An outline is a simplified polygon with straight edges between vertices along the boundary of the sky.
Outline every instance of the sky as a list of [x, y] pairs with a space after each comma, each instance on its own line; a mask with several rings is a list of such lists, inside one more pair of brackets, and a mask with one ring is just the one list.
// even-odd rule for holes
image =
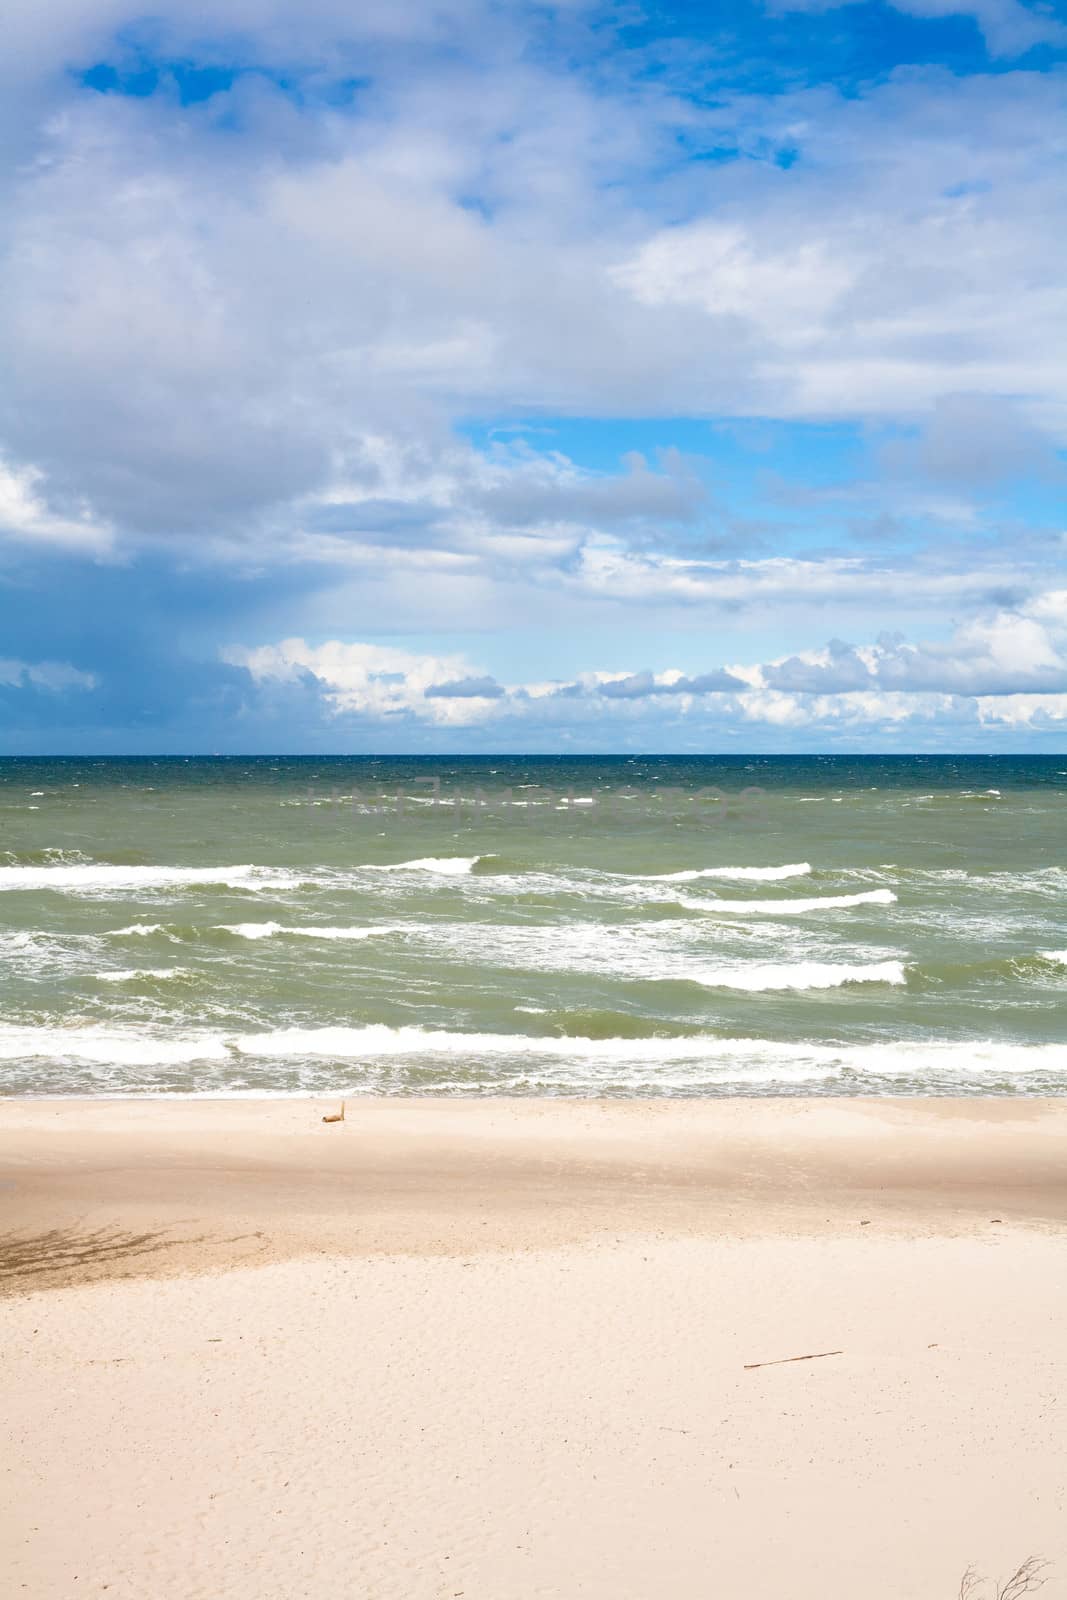
[[7, 0], [0, 89], [0, 753], [1064, 751], [1067, 741], [1067, 4], [1016, 0], [667, 0], [657, 4], [491, 0], [154, 0]]

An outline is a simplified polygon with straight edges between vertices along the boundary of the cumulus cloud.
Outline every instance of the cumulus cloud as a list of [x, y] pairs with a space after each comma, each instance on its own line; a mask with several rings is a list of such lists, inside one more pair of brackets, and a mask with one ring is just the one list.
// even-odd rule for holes
[[737, 691], [745, 687], [745, 681], [722, 668], [692, 677], [673, 671], [658, 675], [647, 671], [602, 681], [597, 685], [600, 695], [614, 699], [640, 699], [661, 695], [699, 695]]
[[427, 698], [482, 699], [496, 699], [505, 695], [505, 691], [491, 676], [483, 675], [476, 677], [470, 676], [437, 684], [432, 684], [423, 692]]
[[96, 519], [84, 503], [64, 511], [51, 504], [46, 493], [43, 473], [33, 466], [11, 467], [0, 458], [0, 538], [37, 545], [50, 545], [77, 551], [106, 552], [112, 544], [112, 529]]
[[313, 647], [297, 637], [270, 646], [226, 651], [227, 663], [245, 668], [256, 682], [304, 682], [318, 689], [326, 706], [337, 715], [354, 714], [385, 720], [422, 715], [434, 723], [455, 725], [481, 721], [500, 690], [488, 677], [477, 679], [461, 656], [425, 656], [395, 647], [333, 641]]
[[876, 688], [894, 691], [947, 693], [986, 696], [1033, 692], [1051, 693], [1067, 690], [1067, 633], [1050, 612], [1045, 596], [1025, 612], [1002, 612], [972, 620], [956, 630], [947, 642], [911, 644], [901, 636], [882, 635], [873, 645], [853, 646], [834, 639], [823, 650], [803, 653], [758, 668], [758, 682], [769, 689], [813, 694], [838, 693]]
[[852, 645], [836, 639], [822, 648], [774, 661], [712, 668], [694, 676], [677, 670], [613, 673], [593, 668], [572, 681], [501, 684], [460, 657], [438, 658], [396, 649], [335, 643], [313, 647], [296, 638], [272, 646], [228, 652], [229, 662], [243, 665], [258, 682], [307, 676], [336, 716], [353, 713], [387, 720], [402, 715], [441, 726], [525, 722], [543, 726], [546, 712], [564, 702], [579, 724], [605, 712], [631, 722], [650, 714], [651, 704], [671, 699], [681, 720], [705, 718], [709, 711], [744, 723], [783, 728], [898, 725], [949, 716], [977, 722], [1021, 725], [1058, 724], [1067, 712], [1067, 591], [1054, 591], [1038, 597], [1022, 611], [992, 613], [961, 626], [944, 642], [910, 642], [900, 636], [884, 636], [871, 644]]

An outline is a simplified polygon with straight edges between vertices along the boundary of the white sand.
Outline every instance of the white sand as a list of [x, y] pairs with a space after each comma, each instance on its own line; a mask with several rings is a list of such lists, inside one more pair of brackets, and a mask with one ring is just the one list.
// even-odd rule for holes
[[[173, 1205], [163, 1148], [183, 1177], [187, 1238], [200, 1237], [200, 1269], [180, 1276], [166, 1253], [62, 1267], [62, 1277], [131, 1271], [139, 1275], [19, 1293], [0, 1305], [5, 1446], [0, 1504], [11, 1559], [5, 1594], [51, 1600], [106, 1593], [113, 1600], [751, 1600], [954, 1600], [966, 1565], [1003, 1575], [1031, 1552], [1056, 1563], [1045, 1596], [1067, 1595], [1067, 1427], [1064, 1420], [1067, 1259], [1051, 1152], [1061, 1150], [1067, 1109], [1031, 1102], [1025, 1114], [933, 1107], [743, 1105], [709, 1113], [704, 1107], [450, 1106], [351, 1107], [345, 1130], [319, 1130], [307, 1106], [222, 1108], [242, 1221], [259, 1214], [265, 1265], [233, 1267], [217, 1250], [227, 1167], [208, 1138], [212, 1107], [0, 1107], [0, 1180], [23, 1232], [50, 1199], [57, 1164], [86, 1226], [125, 1226], [152, 1207], [143, 1150], [156, 1151], [162, 1212]], [[359, 1186], [328, 1207], [318, 1184], [353, 1161], [377, 1174], [377, 1206]], [[693, 1157], [696, 1146], [716, 1151], [732, 1191], [729, 1222], [710, 1170]], [[940, 1149], [952, 1194], [932, 1199], [927, 1139]], [[832, 1349], [842, 1355], [745, 1371], [745, 1364]], [[498, 1245], [496, 1214], [510, 1216], [514, 1247]], [[329, 1236], [324, 1253], [309, 1255], [317, 1217]], [[644, 1134], [648, 1159], [635, 1167], [631, 1141]], [[867, 1188], [853, 1162], [866, 1152]], [[842, 1137], [852, 1155], [833, 1165]]]

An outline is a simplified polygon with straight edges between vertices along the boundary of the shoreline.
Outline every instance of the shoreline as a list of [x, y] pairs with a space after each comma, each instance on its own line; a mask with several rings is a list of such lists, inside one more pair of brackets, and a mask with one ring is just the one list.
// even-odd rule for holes
[[[185, 1273], [296, 1258], [304, 1254], [461, 1253], [554, 1247], [622, 1232], [683, 1236], [757, 1237], [783, 1232], [819, 1237], [854, 1229], [859, 1215], [875, 1228], [908, 1235], [1067, 1226], [1067, 1099], [752, 1098], [681, 1100], [369, 1097], [348, 1101], [344, 1123], [324, 1124], [340, 1101], [305, 1097], [278, 1099], [9, 1100], [0, 1102], [0, 1210], [7, 1235], [55, 1235], [55, 1246], [18, 1272], [19, 1286], [93, 1281], [98, 1277]], [[78, 1235], [151, 1234], [152, 1248], [142, 1253], [73, 1250]]]

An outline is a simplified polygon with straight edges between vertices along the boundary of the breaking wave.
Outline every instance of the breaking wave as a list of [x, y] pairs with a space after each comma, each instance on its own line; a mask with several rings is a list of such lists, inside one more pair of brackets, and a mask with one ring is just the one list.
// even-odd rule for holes
[[468, 857], [420, 858], [404, 862], [388, 864], [366, 864], [363, 869], [384, 872], [407, 871], [420, 871], [449, 876], [461, 876], [469, 874], [482, 858], [481, 856]]
[[725, 866], [686, 870], [663, 874], [642, 874], [643, 881], [676, 882], [685, 882], [708, 878], [716, 878], [733, 880], [778, 881], [811, 874], [812, 870], [810, 863], [805, 862], [773, 867], [737, 867]]
[[294, 873], [248, 865], [209, 867], [176, 867], [92, 863], [74, 865], [0, 866], [0, 891], [53, 891], [88, 894], [214, 886], [257, 891], [292, 886]]
[[814, 897], [806, 899], [744, 900], [727, 900], [723, 899], [686, 901], [686, 905], [703, 910], [740, 915], [800, 915], [824, 910], [848, 908], [866, 904], [890, 905], [896, 902], [897, 896], [891, 890], [882, 889], [847, 895]]
[[216, 925], [216, 931], [228, 933], [249, 940], [256, 940], [277, 936], [282, 936], [341, 941], [361, 941], [375, 936], [404, 930], [403, 925], [393, 925], [337, 927], [314, 926], [302, 927], [288, 926], [271, 921], [266, 922]]
[[[0, 1061], [39, 1060], [88, 1063], [109, 1068], [108, 1086], [119, 1093], [131, 1068], [170, 1068], [229, 1062], [231, 1069], [243, 1063], [329, 1064], [358, 1072], [383, 1059], [441, 1063], [445, 1060], [538, 1064], [571, 1063], [588, 1066], [586, 1076], [572, 1075], [546, 1086], [577, 1094], [608, 1082], [626, 1092], [637, 1083], [650, 1094], [696, 1086], [693, 1080], [658, 1076], [659, 1067], [713, 1068], [720, 1081], [796, 1082], [839, 1075], [875, 1080], [910, 1079], [934, 1084], [1067, 1072], [1067, 1044], [1002, 1042], [990, 1040], [893, 1041], [846, 1045], [820, 1042], [706, 1035], [600, 1038], [466, 1032], [371, 1024], [234, 1033], [193, 1032], [167, 1037], [129, 1029], [0, 1026]], [[319, 1068], [299, 1081], [308, 1089], [334, 1082]], [[451, 1086], [478, 1093], [494, 1087], [490, 1081], [469, 1079]], [[219, 1089], [241, 1088], [229, 1070]], [[203, 1089], [194, 1076], [180, 1085], [187, 1092]], [[365, 1087], [380, 1087], [380, 1080], [369, 1074]]]

